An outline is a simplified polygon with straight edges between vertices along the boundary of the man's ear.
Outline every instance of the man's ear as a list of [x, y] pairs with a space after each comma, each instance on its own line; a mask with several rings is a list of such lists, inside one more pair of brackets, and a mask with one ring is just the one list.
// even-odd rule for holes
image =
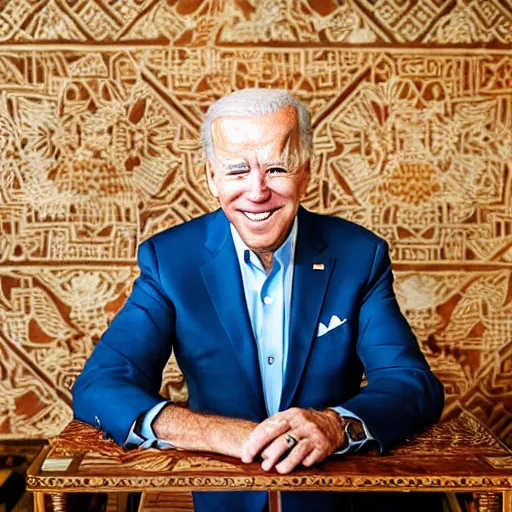
[[206, 162], [206, 173], [208, 185], [210, 191], [212, 195], [216, 198], [219, 196], [217, 188], [215, 182], [215, 172], [214, 168], [212, 164], [208, 159]]
[[305, 195], [311, 176], [310, 164], [310, 160], [306, 160], [308, 161], [305, 163], [302, 171], [303, 173], [302, 181], [300, 187], [300, 195], [301, 197]]

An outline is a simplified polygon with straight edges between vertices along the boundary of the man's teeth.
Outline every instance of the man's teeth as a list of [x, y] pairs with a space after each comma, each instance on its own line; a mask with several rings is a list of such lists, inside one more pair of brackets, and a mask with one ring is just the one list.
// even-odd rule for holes
[[271, 211], [266, 211], [268, 212], [256, 213], [244, 212], [247, 217], [251, 220], [256, 221], [262, 221], [268, 219], [272, 213]]

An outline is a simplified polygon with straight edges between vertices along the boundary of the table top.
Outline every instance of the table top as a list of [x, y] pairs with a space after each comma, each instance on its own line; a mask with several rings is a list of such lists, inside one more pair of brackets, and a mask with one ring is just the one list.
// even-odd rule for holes
[[234, 458], [209, 453], [174, 450], [160, 451], [155, 449], [126, 451], [112, 441], [105, 440], [99, 431], [78, 421], [72, 421], [59, 436], [53, 439], [27, 471], [27, 488], [32, 491], [75, 492], [131, 491], [198, 490], [331, 490], [355, 491], [432, 490], [496, 491], [512, 489], [512, 452], [470, 414], [463, 413], [459, 417], [433, 426], [409, 439], [386, 455], [380, 455], [375, 452], [345, 456], [333, 456], [311, 468], [300, 468], [288, 475], [262, 471], [258, 463], [245, 464]]

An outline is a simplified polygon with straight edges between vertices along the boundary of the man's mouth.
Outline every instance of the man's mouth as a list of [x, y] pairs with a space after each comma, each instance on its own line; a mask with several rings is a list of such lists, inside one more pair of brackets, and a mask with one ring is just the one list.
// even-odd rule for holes
[[276, 210], [270, 210], [272, 211], [261, 212], [259, 213], [243, 212], [246, 217], [253, 221], [260, 222], [267, 220], [274, 212]]

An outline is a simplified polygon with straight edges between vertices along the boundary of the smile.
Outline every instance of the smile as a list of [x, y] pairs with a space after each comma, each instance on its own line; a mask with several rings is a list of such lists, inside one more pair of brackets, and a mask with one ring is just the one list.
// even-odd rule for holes
[[253, 221], [260, 222], [267, 220], [274, 212], [274, 210], [270, 211], [258, 213], [244, 212], [243, 212], [246, 217]]

